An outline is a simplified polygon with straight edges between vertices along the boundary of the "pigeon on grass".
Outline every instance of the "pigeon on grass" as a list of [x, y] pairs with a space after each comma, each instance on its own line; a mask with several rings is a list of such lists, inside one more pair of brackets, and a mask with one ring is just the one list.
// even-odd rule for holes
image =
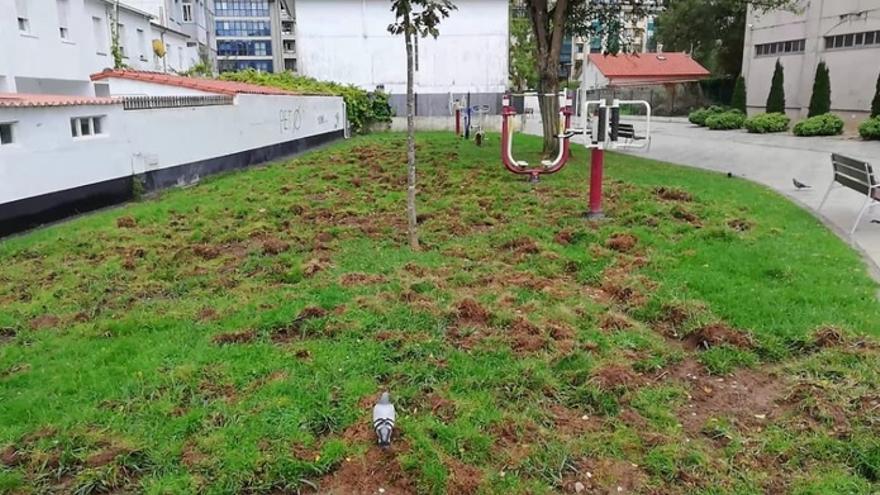
[[383, 392], [378, 402], [373, 409], [373, 425], [376, 433], [379, 447], [386, 448], [390, 445], [393, 431], [396, 419], [396, 413], [394, 405], [390, 401], [390, 397], [388, 392]]

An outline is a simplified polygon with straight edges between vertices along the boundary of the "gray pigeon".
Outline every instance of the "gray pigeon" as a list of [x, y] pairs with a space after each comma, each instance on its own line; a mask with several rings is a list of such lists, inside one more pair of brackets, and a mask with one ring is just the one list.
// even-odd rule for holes
[[381, 447], [385, 448], [389, 446], [391, 442], [392, 433], [396, 419], [396, 414], [394, 405], [390, 402], [389, 393], [383, 392], [378, 402], [373, 409], [373, 425], [378, 438], [378, 443]]
[[793, 178], [792, 181], [795, 188], [799, 190], [804, 189], [811, 188], [811, 186], [805, 184], [799, 181], [795, 178]]

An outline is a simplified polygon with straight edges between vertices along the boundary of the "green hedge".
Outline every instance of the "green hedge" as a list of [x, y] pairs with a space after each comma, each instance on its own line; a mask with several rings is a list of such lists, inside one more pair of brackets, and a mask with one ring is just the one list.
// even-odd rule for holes
[[874, 117], [863, 122], [859, 127], [859, 133], [862, 138], [866, 140], [880, 140], [880, 117]]
[[740, 129], [743, 125], [746, 118], [742, 112], [738, 110], [730, 110], [725, 112], [711, 115], [705, 120], [707, 128], [714, 130], [727, 130]]
[[268, 73], [249, 69], [245, 71], [221, 73], [220, 79], [262, 85], [306, 94], [342, 96], [346, 104], [348, 121], [353, 132], [361, 133], [365, 131], [368, 125], [375, 122], [390, 122], [391, 116], [391, 109], [388, 103], [388, 96], [381, 92], [368, 92], [352, 85], [347, 85], [331, 82], [326, 82], [303, 76], [299, 76], [289, 72], [279, 73]]
[[798, 136], [829, 136], [843, 133], [844, 123], [842, 119], [831, 113], [825, 114], [809, 118], [796, 124], [793, 130], [794, 134]]
[[751, 133], [768, 133], [783, 132], [788, 130], [790, 122], [790, 118], [781, 113], [761, 113], [745, 120], [744, 127]]
[[696, 125], [701, 126], [706, 126], [706, 119], [712, 115], [719, 114], [725, 112], [725, 108], [718, 106], [711, 106], [707, 108], [701, 108], [694, 111], [689, 114], [688, 118], [690, 122]]

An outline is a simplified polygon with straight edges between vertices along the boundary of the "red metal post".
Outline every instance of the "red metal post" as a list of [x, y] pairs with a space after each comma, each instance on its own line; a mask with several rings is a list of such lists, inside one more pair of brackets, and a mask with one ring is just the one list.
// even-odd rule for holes
[[457, 136], [461, 136], [461, 110], [456, 105], [455, 112], [455, 135]]
[[589, 198], [589, 211], [586, 216], [589, 218], [602, 218], [604, 215], [602, 209], [602, 199], [603, 193], [602, 189], [603, 181], [604, 157], [604, 150], [599, 148], [593, 148], [591, 151], [591, 168]]

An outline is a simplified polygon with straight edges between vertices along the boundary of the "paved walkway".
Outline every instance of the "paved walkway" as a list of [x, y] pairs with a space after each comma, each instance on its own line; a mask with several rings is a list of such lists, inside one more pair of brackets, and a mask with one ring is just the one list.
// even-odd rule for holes
[[[736, 175], [768, 186], [815, 213], [825, 191], [832, 179], [830, 153], [835, 152], [869, 161], [880, 173], [880, 142], [866, 142], [852, 138], [831, 137], [825, 138], [800, 138], [790, 135], [763, 135], [749, 134], [744, 131], [712, 131], [683, 122], [652, 122], [653, 136], [650, 151], [632, 152], [637, 155], [673, 163], [687, 165]], [[871, 222], [872, 218], [880, 220], [880, 205], [865, 214], [855, 235], [850, 240], [849, 231], [864, 202], [864, 196], [847, 189], [834, 189], [819, 216], [843, 238], [862, 250], [868, 259], [873, 262], [872, 272], [880, 280], [880, 224]], [[811, 189], [797, 191], [792, 184], [792, 177], [811, 185]], [[540, 122], [530, 122], [526, 129], [530, 133], [540, 134]]]

